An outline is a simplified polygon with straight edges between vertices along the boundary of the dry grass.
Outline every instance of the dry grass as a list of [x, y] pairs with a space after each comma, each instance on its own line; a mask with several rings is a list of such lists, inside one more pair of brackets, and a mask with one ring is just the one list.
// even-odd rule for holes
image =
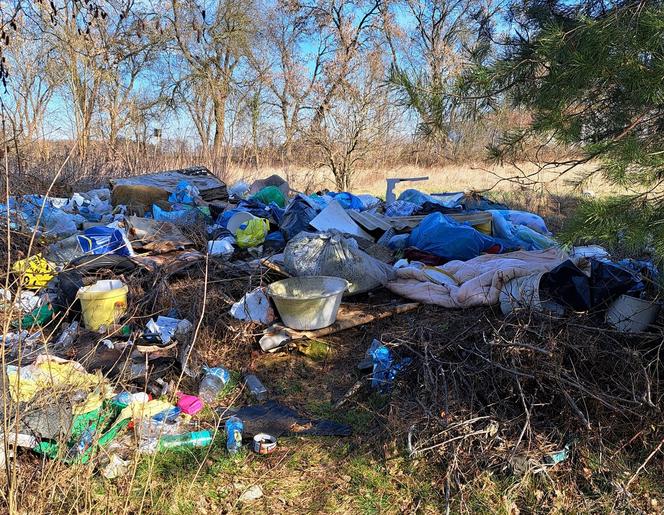
[[[528, 192], [532, 194], [540, 191], [551, 194], [569, 194], [580, 195], [584, 191], [593, 191], [597, 196], [620, 191], [597, 175], [580, 185], [576, 184], [596, 168], [592, 165], [585, 165], [563, 174], [566, 168], [558, 167], [539, 172], [534, 164], [524, 163], [520, 167], [479, 164], [455, 165], [427, 168], [418, 167], [410, 165], [378, 170], [372, 169], [358, 170], [353, 181], [353, 193], [367, 193], [382, 197], [385, 195], [385, 179], [397, 177], [429, 177], [428, 181], [399, 184], [395, 189], [397, 195], [405, 189], [414, 188], [428, 192], [478, 191], [499, 193], [510, 192]], [[310, 192], [325, 188], [334, 190], [333, 177], [323, 169], [314, 171], [294, 166], [293, 168], [263, 168], [259, 170], [251, 170], [235, 168], [224, 175], [224, 179], [230, 184], [238, 180], [252, 181], [273, 174], [279, 175], [287, 179], [294, 189]]]

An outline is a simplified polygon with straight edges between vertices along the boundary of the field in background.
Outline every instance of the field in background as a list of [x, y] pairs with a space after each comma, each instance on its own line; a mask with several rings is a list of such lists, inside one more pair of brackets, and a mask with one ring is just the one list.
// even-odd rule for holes
[[[598, 173], [589, 179], [581, 181], [596, 168], [592, 165], [581, 166], [567, 173], [561, 167], [538, 172], [533, 164], [524, 164], [520, 169], [510, 166], [502, 166], [469, 163], [465, 165], [456, 164], [447, 166], [429, 168], [412, 166], [400, 166], [392, 168], [359, 170], [354, 177], [352, 192], [358, 194], [366, 193], [385, 198], [386, 178], [430, 177], [427, 181], [398, 184], [394, 191], [398, 194], [405, 189], [413, 188], [432, 193], [462, 191], [475, 191], [496, 194], [507, 192], [539, 192], [557, 195], [581, 195], [586, 191], [598, 196], [619, 192], [620, 190], [606, 182]], [[237, 168], [220, 175], [229, 185], [239, 180], [250, 182], [274, 174], [280, 175], [288, 180], [292, 188], [302, 191], [311, 192], [325, 188], [335, 190], [333, 178], [324, 170], [313, 170], [297, 167], [285, 168], [269, 167], [258, 170]]]

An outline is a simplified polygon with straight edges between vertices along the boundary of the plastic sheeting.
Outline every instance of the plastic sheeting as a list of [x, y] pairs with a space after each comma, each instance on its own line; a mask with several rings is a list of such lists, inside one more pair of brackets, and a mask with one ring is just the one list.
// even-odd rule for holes
[[449, 208], [458, 207], [464, 196], [464, 192], [455, 193], [451, 193], [443, 195], [432, 195], [424, 193], [414, 189], [408, 189], [401, 193], [402, 194], [398, 197], [398, 201], [407, 201], [415, 204], [420, 207], [427, 202], [438, 204], [444, 207]]

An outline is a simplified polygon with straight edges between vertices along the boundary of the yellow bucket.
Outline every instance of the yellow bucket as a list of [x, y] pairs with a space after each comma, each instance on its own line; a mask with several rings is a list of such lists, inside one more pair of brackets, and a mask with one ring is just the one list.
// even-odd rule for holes
[[81, 302], [84, 324], [87, 329], [95, 331], [99, 330], [101, 326], [108, 326], [116, 322], [127, 311], [127, 301], [128, 287], [119, 280], [100, 280], [90, 286], [80, 288], [77, 295]]

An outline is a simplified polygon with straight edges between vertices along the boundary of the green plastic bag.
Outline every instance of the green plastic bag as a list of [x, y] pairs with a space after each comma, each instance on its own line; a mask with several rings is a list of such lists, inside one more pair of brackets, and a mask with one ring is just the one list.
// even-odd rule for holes
[[274, 186], [267, 186], [254, 195], [252, 198], [261, 202], [267, 205], [273, 202], [281, 208], [284, 208], [286, 204], [286, 199], [282, 191], [278, 187]]
[[267, 219], [259, 218], [255, 218], [243, 224], [240, 227], [236, 232], [236, 237], [237, 245], [241, 248], [255, 247], [261, 245], [264, 241], [269, 231], [269, 222]]

